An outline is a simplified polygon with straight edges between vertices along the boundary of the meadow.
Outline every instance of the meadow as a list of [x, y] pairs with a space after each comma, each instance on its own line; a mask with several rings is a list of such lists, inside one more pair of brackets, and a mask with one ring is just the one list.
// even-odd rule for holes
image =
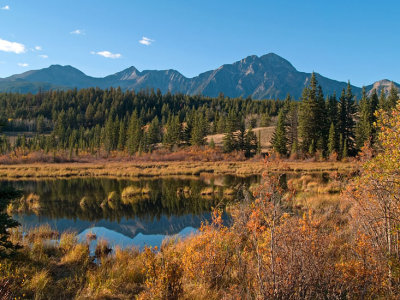
[[[5, 179], [38, 178], [45, 178], [82, 177], [87, 176], [94, 177], [147, 177], [197, 175], [204, 173], [210, 173], [216, 175], [233, 175], [244, 176], [261, 174], [265, 167], [262, 159], [258, 161], [232, 162], [227, 161], [215, 162], [158, 162], [154, 163], [150, 162], [129, 162], [65, 163], [53, 164], [49, 163], [33, 164], [0, 165], [0, 178]], [[271, 171], [288, 171], [292, 172], [313, 171], [347, 171], [356, 169], [356, 163], [344, 162], [313, 162], [295, 161], [293, 162], [286, 162], [283, 166], [275, 168]]]

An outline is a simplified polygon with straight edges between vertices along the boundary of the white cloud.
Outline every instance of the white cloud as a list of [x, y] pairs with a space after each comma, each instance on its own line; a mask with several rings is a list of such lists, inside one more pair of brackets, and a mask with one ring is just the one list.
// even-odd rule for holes
[[37, 51], [41, 51], [42, 49], [42, 47], [40, 46], [35, 46], [35, 50]]
[[20, 43], [7, 41], [0, 38], [0, 51], [8, 52], [12, 52], [18, 54], [26, 52], [26, 49], [24, 45]]
[[118, 53], [115, 54], [108, 51], [102, 51], [96, 52], [92, 51], [89, 53], [99, 55], [107, 58], [111, 58], [113, 59], [120, 58], [122, 55]]
[[151, 45], [155, 40], [145, 37], [142, 37], [141, 41], [140, 39], [139, 42], [140, 43], [147, 46]]
[[76, 30], [70, 32], [70, 34], [80, 35], [84, 35], [84, 31], [80, 29], [76, 29]]
[[10, 6], [8, 5], [4, 5], [6, 6], [1, 7], [1, 10], [10, 10]]
[[46, 55], [42, 54], [44, 55], [40, 55], [38, 56], [45, 59], [48, 58], [48, 55]]
[[18, 66], [23, 67], [27, 67], [30, 65], [27, 63], [18, 63]]

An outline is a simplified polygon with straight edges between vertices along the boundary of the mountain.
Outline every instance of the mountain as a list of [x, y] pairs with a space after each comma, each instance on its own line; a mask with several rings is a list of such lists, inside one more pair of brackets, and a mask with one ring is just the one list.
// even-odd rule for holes
[[[24, 73], [0, 79], [0, 92], [6, 92], [35, 93], [40, 90], [97, 87], [101, 88], [120, 87], [124, 90], [138, 90], [150, 88], [160, 89], [163, 94], [169, 91], [174, 94], [178, 92], [191, 95], [200, 94], [216, 98], [220, 93], [230, 97], [251, 97], [255, 99], [264, 99], [285, 98], [288, 93], [296, 99], [300, 98], [303, 89], [309, 82], [311, 74], [299, 71], [287, 60], [273, 53], [269, 53], [260, 57], [253, 55], [231, 64], [226, 64], [216, 69], [202, 73], [190, 79], [175, 70], [145, 70], [141, 72], [134, 67], [128, 68], [118, 73], [101, 78], [92, 77], [71, 66], [53, 65], [47, 68], [29, 71]], [[333, 80], [316, 73], [316, 77], [326, 95], [334, 93], [339, 95], [342, 89], [346, 87], [347, 83]], [[366, 87], [368, 92], [375, 88], [384, 87], [386, 91], [391, 81], [383, 80]], [[352, 85], [353, 93], [359, 97], [361, 88]]]
[[384, 80], [377, 81], [374, 83], [370, 85], [365, 87], [366, 89], [368, 97], [369, 96], [372, 94], [373, 90], [376, 90], [378, 94], [379, 94], [382, 88], [386, 95], [389, 93], [391, 86], [392, 83], [394, 83], [399, 90], [400, 90], [400, 84], [396, 83], [391, 81], [387, 79], [382, 79]]

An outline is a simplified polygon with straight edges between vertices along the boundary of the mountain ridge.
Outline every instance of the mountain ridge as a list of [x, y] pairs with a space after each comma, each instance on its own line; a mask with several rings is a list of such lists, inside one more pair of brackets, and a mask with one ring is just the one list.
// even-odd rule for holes
[[[173, 69], [163, 70], [146, 70], [140, 71], [133, 66], [127, 68], [119, 72], [103, 77], [94, 77], [87, 75], [78, 69], [71, 66], [52, 65], [47, 68], [32, 70], [0, 79], [0, 92], [34, 93], [40, 90], [82, 88], [97, 87], [101, 88], [120, 87], [124, 90], [160, 89], [163, 94], [169, 91], [173, 93], [181, 93], [191, 95], [201, 94], [205, 96], [216, 97], [221, 93], [230, 97], [250, 97], [254, 99], [284, 99], [288, 93], [296, 99], [300, 98], [303, 89], [309, 81], [311, 74], [299, 71], [287, 60], [274, 53], [269, 53], [261, 56], [251, 55], [231, 64], [225, 64], [216, 69], [207, 71], [191, 78], [186, 77], [178, 71]], [[322, 87], [325, 95], [335, 92], [338, 96], [342, 89], [346, 87], [347, 83], [325, 77], [319, 73], [315, 73], [318, 81]], [[369, 95], [372, 90], [383, 88], [386, 93], [390, 87], [391, 81], [383, 79], [365, 87]], [[360, 96], [362, 88], [352, 85], [353, 92], [356, 96]], [[394, 83], [399, 87], [399, 83]]]

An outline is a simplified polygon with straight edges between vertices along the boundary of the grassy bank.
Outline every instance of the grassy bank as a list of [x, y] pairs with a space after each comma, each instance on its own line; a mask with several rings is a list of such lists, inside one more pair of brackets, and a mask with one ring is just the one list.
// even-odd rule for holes
[[[82, 177], [86, 176], [97, 177], [141, 177], [178, 176], [199, 175], [202, 173], [211, 173], [217, 175], [231, 175], [244, 176], [261, 174], [265, 168], [264, 162], [261, 160], [257, 161], [244, 161], [196, 162], [183, 162], [179, 161], [167, 162], [103, 162], [81, 163], [40, 163], [22, 164], [0, 165], [0, 178], [5, 179], [30, 178], [53, 178]], [[290, 162], [283, 162], [272, 168], [271, 171], [278, 171], [283, 170], [291, 172], [314, 171], [350, 171], [356, 169], [356, 163], [352, 162], [316, 162], [292, 161]]]

